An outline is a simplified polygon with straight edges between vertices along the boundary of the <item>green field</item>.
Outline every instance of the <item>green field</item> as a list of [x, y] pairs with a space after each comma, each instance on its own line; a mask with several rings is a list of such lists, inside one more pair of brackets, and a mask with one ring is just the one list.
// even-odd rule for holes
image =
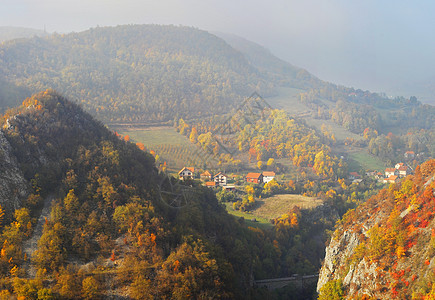
[[[330, 132], [334, 133], [337, 140], [343, 141], [348, 137], [357, 140], [361, 139], [362, 137], [347, 130], [346, 129], [330, 120], [326, 120], [316, 119], [312, 118], [312, 109], [308, 107], [299, 101], [298, 95], [304, 91], [300, 89], [290, 88], [277, 88], [278, 94], [279, 95], [265, 99], [273, 108], [282, 109], [289, 113], [289, 115], [296, 117], [300, 117], [306, 121], [308, 125], [316, 128], [320, 130], [321, 126], [324, 124]], [[334, 107], [335, 103], [326, 100], [322, 100], [326, 105]]]
[[152, 148], [152, 146], [159, 145], [167, 144], [176, 145], [183, 145], [190, 146], [191, 144], [189, 140], [184, 136], [180, 134], [172, 127], [166, 126], [160, 127], [151, 127], [139, 129], [122, 129], [117, 132], [124, 136], [129, 135], [131, 140], [135, 142], [140, 142], [144, 144], [148, 148]]
[[277, 89], [279, 95], [272, 97], [266, 98], [265, 101], [269, 103], [273, 108], [277, 109], [281, 109], [286, 111], [292, 116], [306, 113], [312, 110], [306, 106], [299, 101], [298, 96], [300, 93], [304, 92], [304, 90], [292, 88], [282, 88]]
[[136, 129], [122, 129], [117, 132], [124, 136], [129, 134], [131, 141], [137, 143], [139, 142], [144, 144], [148, 151], [153, 150], [159, 157], [160, 163], [166, 162], [168, 171], [176, 172], [186, 165], [198, 167], [204, 165], [203, 159], [202, 158], [206, 156], [197, 146], [193, 144], [184, 136], [180, 134], [171, 127], [163, 126], [161, 127], [135, 128]]
[[373, 156], [369, 154], [365, 151], [361, 149], [360, 151], [354, 152], [350, 152], [349, 155], [349, 170], [352, 171], [358, 171], [361, 167], [365, 170], [373, 170], [382, 171], [385, 169], [386, 165], [385, 163], [381, 161], [378, 157]]
[[343, 127], [337, 124], [330, 120], [315, 119], [311, 117], [306, 117], [305, 120], [309, 126], [315, 127], [316, 128], [320, 130], [322, 125], [324, 124], [329, 132], [333, 133], [337, 141], [344, 141], [347, 137], [352, 138], [355, 140], [359, 140], [363, 138], [362, 136], [351, 132]]
[[[295, 206], [306, 209], [316, 207], [322, 204], [323, 202], [320, 198], [310, 197], [292, 194], [282, 194], [259, 200], [257, 200], [256, 208], [249, 212], [235, 211], [232, 206], [232, 203], [225, 203], [228, 212], [237, 217], [243, 217], [246, 223], [250, 226], [262, 228], [270, 228], [273, 226], [269, 220], [279, 217], [288, 212]], [[257, 221], [252, 221], [254, 219]]]

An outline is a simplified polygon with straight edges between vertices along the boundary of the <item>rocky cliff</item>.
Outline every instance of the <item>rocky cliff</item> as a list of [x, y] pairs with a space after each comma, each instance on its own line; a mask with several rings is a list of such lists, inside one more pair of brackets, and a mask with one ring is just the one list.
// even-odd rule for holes
[[435, 223], [434, 219], [435, 209], [435, 184], [433, 180], [435, 172], [435, 159], [425, 163], [416, 169], [415, 175], [409, 176], [400, 183], [381, 190], [377, 195], [355, 209], [347, 213], [339, 223], [326, 250], [325, 260], [321, 269], [317, 288], [321, 296], [327, 297], [333, 293], [338, 294], [342, 293], [346, 298], [405, 299], [413, 297], [419, 299], [435, 293]]
[[6, 138], [3, 132], [0, 129], [0, 206], [7, 211], [12, 211], [20, 207], [21, 201], [27, 196], [29, 184], [25, 179], [23, 173], [18, 165], [17, 160], [12, 151], [11, 145]]

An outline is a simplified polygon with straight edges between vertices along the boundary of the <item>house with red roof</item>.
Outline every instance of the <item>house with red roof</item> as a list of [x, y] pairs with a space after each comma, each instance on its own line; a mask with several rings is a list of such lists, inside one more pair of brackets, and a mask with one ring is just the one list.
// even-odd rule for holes
[[263, 175], [260, 173], [248, 173], [246, 176], [246, 182], [251, 183], [262, 183], [263, 181]]

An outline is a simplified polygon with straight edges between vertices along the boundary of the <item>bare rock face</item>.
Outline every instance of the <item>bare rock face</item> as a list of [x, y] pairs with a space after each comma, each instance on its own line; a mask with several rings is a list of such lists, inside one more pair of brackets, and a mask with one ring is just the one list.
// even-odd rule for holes
[[[317, 288], [318, 292], [325, 283], [334, 278], [334, 274], [338, 272], [338, 267], [344, 264], [347, 258], [351, 256], [359, 242], [356, 234], [349, 231], [345, 231], [340, 237], [333, 237], [329, 245], [326, 249], [326, 252], [324, 262], [319, 274], [319, 278]], [[345, 280], [350, 281], [350, 278], [346, 278]]]
[[0, 206], [7, 211], [12, 211], [20, 207], [22, 200], [28, 195], [29, 189], [29, 183], [25, 179], [23, 174], [18, 165], [17, 161], [12, 152], [11, 146], [0, 129]]

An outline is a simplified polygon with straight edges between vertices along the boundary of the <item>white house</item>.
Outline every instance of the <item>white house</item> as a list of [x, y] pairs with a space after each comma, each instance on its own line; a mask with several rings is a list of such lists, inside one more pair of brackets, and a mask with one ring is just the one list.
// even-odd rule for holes
[[214, 177], [214, 181], [216, 184], [217, 185], [222, 186], [226, 186], [227, 184], [227, 176], [221, 172], [217, 173]]
[[402, 167], [398, 168], [399, 173], [399, 177], [407, 177], [405, 176], [409, 175], [409, 170], [408, 166], [400, 166]]
[[178, 172], [179, 178], [180, 180], [193, 179], [194, 179], [194, 167], [184, 167], [183, 169]]
[[391, 176], [398, 176], [399, 174], [399, 173], [398, 169], [394, 168], [386, 168], [385, 171], [385, 177], [387, 178]]
[[271, 171], [265, 171], [262, 173], [263, 177], [263, 182], [266, 183], [267, 183], [274, 179], [276, 175], [275, 172]]

